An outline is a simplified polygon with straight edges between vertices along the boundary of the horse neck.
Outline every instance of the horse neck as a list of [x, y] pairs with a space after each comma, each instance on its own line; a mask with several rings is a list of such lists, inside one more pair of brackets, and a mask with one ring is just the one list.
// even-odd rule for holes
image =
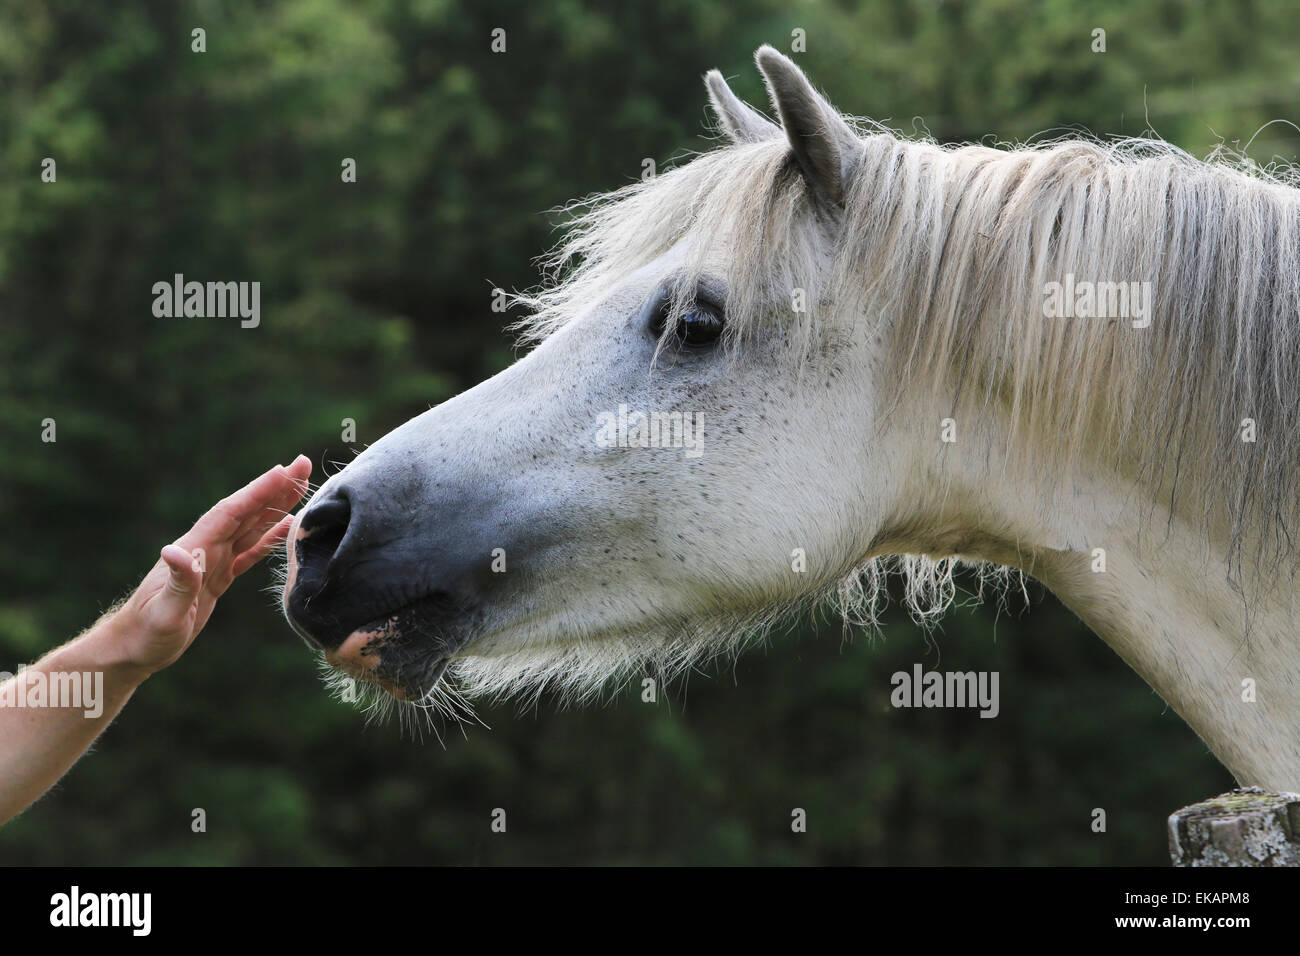
[[[1197, 521], [1169, 516], [1162, 499], [1103, 469], [1083, 469], [1065, 479], [1046, 477], [1008, 452], [1008, 442], [995, 423], [983, 423], [948, 445], [928, 440], [911, 457], [921, 468], [900, 485], [923, 490], [919, 499], [900, 509], [895, 534], [885, 533], [878, 549], [960, 557], [1016, 567], [1038, 579], [1102, 638], [1180, 714], [1243, 785], [1300, 790], [1300, 648], [1296, 639], [1291, 588], [1229, 565], [1227, 541], [1212, 540]], [[938, 406], [910, 420], [940, 421], [943, 413]]]

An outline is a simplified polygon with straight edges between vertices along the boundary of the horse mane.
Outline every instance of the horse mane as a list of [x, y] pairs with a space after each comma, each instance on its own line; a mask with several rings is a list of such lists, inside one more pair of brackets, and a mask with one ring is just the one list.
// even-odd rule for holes
[[[1047, 478], [1067, 476], [1085, 458], [1107, 463], [1169, 505], [1170, 514], [1201, 521], [1231, 548], [1230, 561], [1247, 556], [1257, 565], [1294, 555], [1289, 529], [1296, 515], [1300, 418], [1300, 174], [1291, 166], [1263, 167], [1221, 148], [1204, 162], [1157, 138], [1105, 141], [1074, 135], [1028, 144], [948, 145], [902, 136], [870, 121], [846, 118], [858, 134], [861, 152], [834, 232], [810, 196], [783, 138], [717, 147], [655, 177], [570, 205], [565, 235], [544, 261], [548, 279], [538, 291], [515, 297], [532, 312], [518, 326], [526, 343], [540, 341], [609, 293], [612, 283], [682, 243], [686, 252], [678, 309], [714, 254], [726, 273], [728, 342], [736, 346], [774, 321], [782, 323], [807, 355], [828, 323], [826, 303], [859, 334], [891, 336], [891, 393], [917, 389], [951, 398], [953, 417], [996, 409], [1013, 423], [1015, 444]], [[1151, 326], [1134, 329], [1128, 320], [1044, 317], [1044, 289], [1068, 275], [1095, 282], [1150, 282]], [[1244, 418], [1256, 422], [1256, 442], [1239, 439]], [[802, 290], [805, 309], [792, 308], [793, 290]]]

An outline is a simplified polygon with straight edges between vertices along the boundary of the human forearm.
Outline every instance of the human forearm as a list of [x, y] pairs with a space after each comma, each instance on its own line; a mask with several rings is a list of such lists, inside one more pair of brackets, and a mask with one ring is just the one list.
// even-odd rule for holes
[[0, 787], [0, 826], [46, 792], [70, 768], [116, 716], [149, 672], [124, 658], [115, 614], [107, 616], [87, 631], [0, 684], [0, 781], [10, 782]]

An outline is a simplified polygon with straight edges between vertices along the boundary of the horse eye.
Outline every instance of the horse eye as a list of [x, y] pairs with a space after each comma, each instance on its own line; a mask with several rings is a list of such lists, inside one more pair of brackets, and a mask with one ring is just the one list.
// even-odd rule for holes
[[701, 345], [709, 343], [717, 339], [723, 330], [723, 319], [711, 310], [696, 305], [686, 311], [677, 327], [677, 336], [681, 342], [691, 345]]
[[[697, 302], [685, 310], [675, 328], [676, 337], [680, 343], [693, 346], [706, 345], [716, 340], [722, 333], [724, 326], [723, 318], [713, 309]], [[661, 335], [667, 323], [666, 308], [656, 316], [652, 326], [652, 333], [657, 337]]]

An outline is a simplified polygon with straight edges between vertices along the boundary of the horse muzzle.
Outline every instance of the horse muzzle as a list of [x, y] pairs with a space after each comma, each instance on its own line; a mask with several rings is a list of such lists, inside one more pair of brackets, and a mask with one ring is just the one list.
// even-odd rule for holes
[[[376, 683], [397, 698], [418, 700], [435, 687], [454, 655], [470, 639], [489, 580], [490, 549], [463, 503], [455, 508], [412, 507], [417, 490], [349, 480], [342, 472], [298, 515], [289, 537], [289, 571], [283, 596], [285, 614], [293, 629], [314, 649], [323, 653], [327, 663], [355, 678]], [[441, 519], [437, 530], [424, 526], [414, 515], [432, 512], [460, 517]]]

